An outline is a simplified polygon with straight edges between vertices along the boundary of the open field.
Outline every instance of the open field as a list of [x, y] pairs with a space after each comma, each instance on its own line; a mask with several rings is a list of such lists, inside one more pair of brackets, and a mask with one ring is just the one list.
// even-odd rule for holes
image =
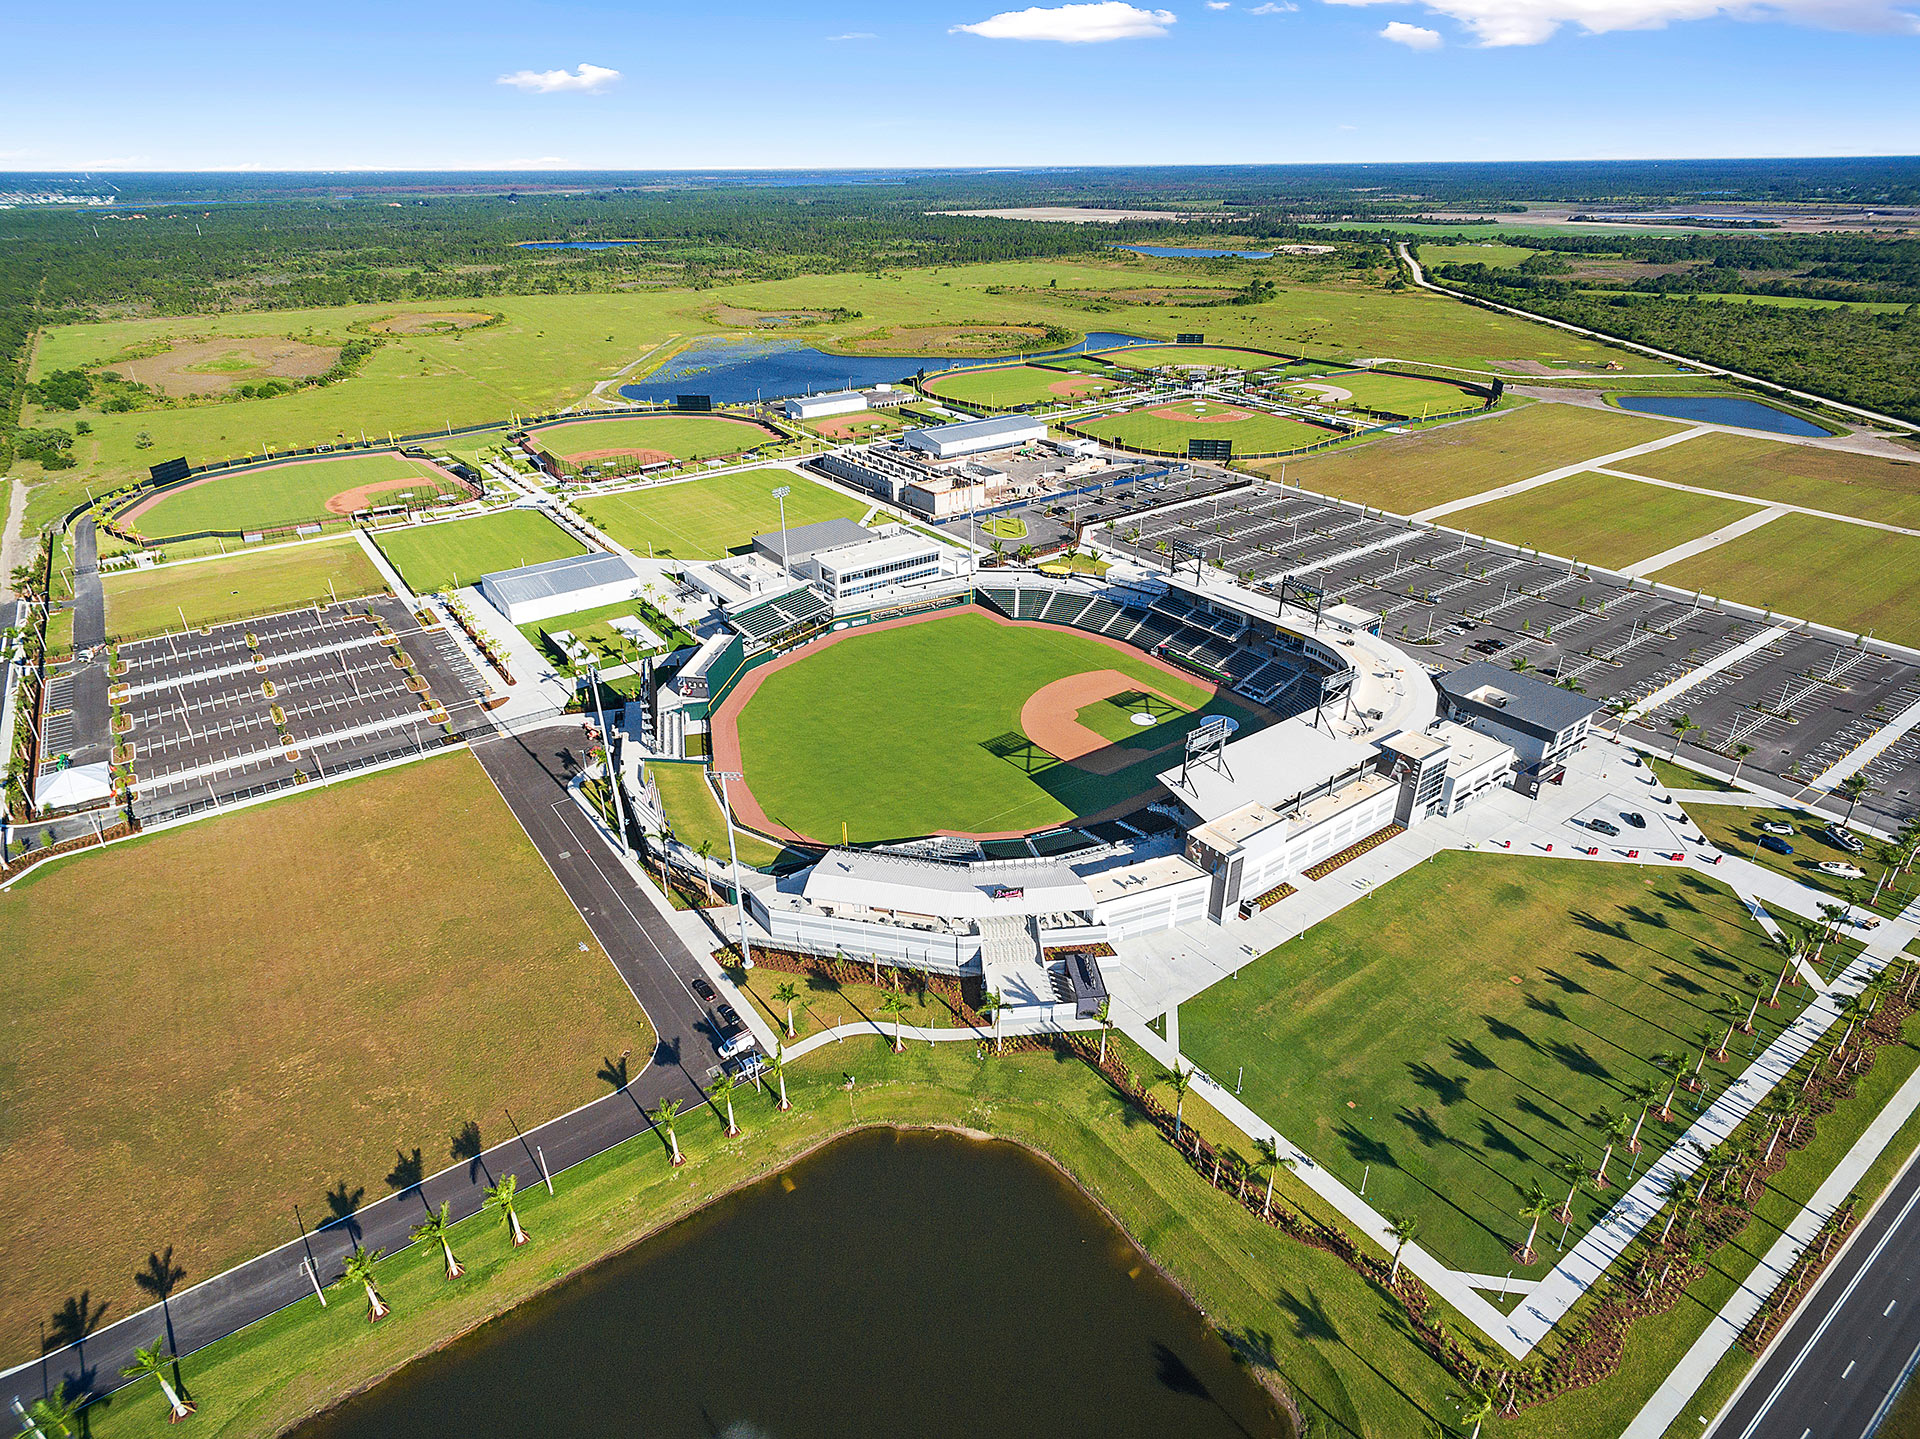
[[[1674, 424], [1572, 405], [1535, 404], [1487, 417], [1448, 424], [1415, 435], [1393, 436], [1288, 463], [1288, 481], [1306, 488], [1406, 514], [1489, 490], [1585, 459], [1621, 450], [1677, 431]], [[1270, 475], [1278, 475], [1278, 462], [1253, 467]]]
[[449, 590], [476, 583], [485, 574], [585, 553], [586, 547], [545, 516], [532, 510], [509, 509], [473, 518], [391, 530], [373, 536], [385, 556], [415, 593]]
[[1332, 404], [1341, 408], [1356, 407], [1419, 418], [1426, 414], [1441, 414], [1484, 406], [1484, 398], [1448, 384], [1404, 376], [1359, 371], [1323, 373], [1285, 382], [1285, 388], [1301, 399]]
[[783, 485], [792, 489], [784, 504], [787, 529], [838, 517], [860, 520], [872, 506], [785, 470], [759, 469], [579, 499], [576, 507], [611, 538], [639, 554], [669, 555], [683, 559], [711, 559], [749, 549], [754, 535], [779, 531], [782, 511], [770, 491]]
[[1760, 507], [1587, 472], [1444, 517], [1445, 526], [1617, 570], [1754, 513]]
[[1911, 646], [1920, 645], [1920, 538], [1790, 512], [1755, 531], [1657, 572], [1660, 581], [1805, 618], [1834, 627]]
[[1144, 347], [1136, 347], [1100, 352], [1100, 357], [1116, 365], [1132, 369], [1151, 369], [1166, 366], [1225, 368], [1252, 371], [1288, 364], [1289, 359], [1218, 345], [1163, 345]]
[[294, 1202], [309, 1218], [401, 1186], [395, 1160], [417, 1156], [428, 1173], [449, 1163], [449, 1137], [470, 1119], [497, 1141], [503, 1103], [524, 1122], [547, 1118], [604, 1092], [595, 1067], [626, 1049], [644, 1060], [654, 1042], [637, 1006], [475, 761], [464, 753], [413, 764], [46, 866], [0, 896], [0, 990], [9, 1016], [7, 1104], [0, 1108], [0, 1155], [35, 1182], [17, 1187], [0, 1249], [7, 1273], [0, 1322], [9, 1356], [31, 1352], [44, 1317], [84, 1289], [114, 1320], [148, 1302], [131, 1281], [149, 1251], [172, 1244], [192, 1283], [291, 1237]]
[[930, 378], [926, 388], [937, 396], [1005, 409], [1028, 404], [1048, 404], [1103, 395], [1128, 375], [1110, 378], [1090, 373], [1067, 373], [1035, 366], [1015, 366], [961, 370]]
[[323, 373], [339, 359], [339, 345], [319, 345], [284, 337], [265, 338], [229, 338], [206, 341], [179, 341], [162, 353], [113, 364], [110, 372], [169, 396], [201, 396], [227, 393], [247, 383], [270, 378], [307, 378]]
[[108, 635], [114, 638], [138, 637], [188, 625], [203, 625], [385, 591], [385, 582], [354, 537], [346, 537], [102, 577]]
[[230, 474], [217, 474], [137, 505], [121, 518], [123, 524], [143, 535], [156, 537], [210, 530], [243, 531], [349, 514], [361, 508], [425, 500], [438, 494], [466, 494], [464, 487], [451, 475], [431, 463], [388, 453], [293, 461]]
[[1907, 461], [1713, 432], [1623, 463], [1620, 469], [1657, 478], [1920, 529], [1920, 457]]
[[1470, 244], [1421, 243], [1416, 250], [1422, 264], [1433, 266], [1448, 264], [1477, 264], [1502, 268], [1517, 266], [1538, 252], [1530, 248], [1490, 241]]
[[[711, 842], [715, 856], [725, 856], [728, 842], [727, 826], [719, 806], [705, 780], [705, 765], [693, 763], [657, 763], [648, 765], [646, 772], [658, 789], [665, 812], [676, 839], [697, 851], [703, 842]], [[773, 864], [783, 851], [779, 848], [735, 827], [735, 843], [741, 864], [757, 867]]]
[[1291, 450], [1337, 438], [1341, 432], [1262, 411], [1241, 408], [1221, 402], [1184, 401], [1071, 423], [1070, 428], [1117, 444], [1184, 455], [1189, 439], [1232, 440], [1236, 452], [1257, 453]]
[[[1653, 1056], [1682, 1049], [1710, 1027], [1717, 1043], [1735, 994], [1742, 1018], [1756, 987], [1771, 984], [1780, 962], [1736, 895], [1695, 874], [1449, 852], [1416, 869], [1181, 1007], [1181, 1046], [1208, 1073], [1230, 1079], [1244, 1066], [1244, 1100], [1346, 1182], [1357, 1187], [1369, 1165], [1368, 1199], [1381, 1212], [1418, 1214], [1422, 1244], [1446, 1262], [1473, 1272], [1503, 1274], [1527, 1228], [1513, 1213], [1528, 1183], [1552, 1190], [1561, 1158], [1598, 1166], [1604, 1142], [1589, 1119], [1601, 1110], [1639, 1112], [1629, 1086], [1662, 1078]], [[1800, 1010], [1808, 991], [1784, 989], [1780, 1009], [1760, 1011], [1757, 1037], [1739, 1036], [1729, 1064], [1707, 1066], [1715, 1090]], [[1617, 1181], [1664, 1149], [1683, 1126], [1647, 1118], [1642, 1156], [1618, 1155]], [[1620, 1192], [1585, 1189], [1575, 1204], [1574, 1235], [1590, 1226]], [[1555, 1257], [1548, 1242], [1538, 1265], [1517, 1272], [1538, 1275]]]
[[[1153, 772], [1175, 762], [1183, 733], [1204, 716], [1226, 712], [1257, 728], [1256, 712], [1132, 651], [1058, 629], [998, 622], [984, 613], [970, 612], [892, 626], [876, 626], [800, 651], [796, 664], [755, 672], [728, 701], [724, 713], [737, 723], [740, 760], [755, 802], [773, 824], [821, 841], [838, 839], [843, 822], [855, 842], [951, 830], [987, 834], [1041, 829], [1127, 802], [1151, 790]], [[1133, 732], [1122, 744], [1091, 745], [1079, 759], [1063, 760], [1039, 742], [1033, 729], [1096, 699], [1091, 693], [1058, 705], [1036, 700], [1036, 693], [1068, 677], [1114, 673], [1111, 692], [1130, 687], [1151, 688], [1185, 717]], [[727, 763], [725, 731], [715, 737], [716, 762]]]
[[736, 454], [763, 445], [783, 442], [781, 436], [758, 424], [719, 415], [656, 414], [643, 416], [561, 421], [533, 429], [528, 435], [540, 449], [561, 459], [577, 463], [599, 458], [636, 456], [656, 460], [699, 459]]

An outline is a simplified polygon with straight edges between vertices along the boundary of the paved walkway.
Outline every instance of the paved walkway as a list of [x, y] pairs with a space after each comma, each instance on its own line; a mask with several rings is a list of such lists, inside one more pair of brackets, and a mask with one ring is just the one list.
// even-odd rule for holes
[[1778, 506], [1769, 506], [1706, 534], [1672, 547], [1622, 569], [1620, 573], [1629, 578], [1639, 578], [1708, 551], [1767, 525], [1790, 511]]
[[1520, 481], [1514, 482], [1456, 500], [1429, 507], [1414, 514], [1412, 519], [1430, 522], [1451, 514], [1515, 495], [1619, 461], [1661, 450], [1713, 431], [1706, 427], [1694, 427], [1663, 436], [1655, 440], [1566, 465]]
[[[1713, 498], [1762, 504], [1783, 514], [1792, 513], [1910, 536], [1920, 536], [1920, 530], [1868, 519], [1843, 513], [1823, 510], [1781, 501], [1766, 501], [1749, 494], [1721, 490], [1638, 474], [1631, 471], [1594, 466], [1597, 472], [1618, 478]], [[1778, 439], [1786, 437], [1769, 436]]]

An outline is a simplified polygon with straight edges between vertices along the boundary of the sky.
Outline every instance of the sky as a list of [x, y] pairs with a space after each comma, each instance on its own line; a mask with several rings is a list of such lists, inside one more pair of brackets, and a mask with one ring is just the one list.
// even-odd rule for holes
[[0, 30], [12, 51], [0, 104], [0, 170], [623, 169], [1234, 163], [1912, 154], [1920, 151], [1920, 0], [1298, 0], [1105, 0], [1007, 10], [1008, 0], [721, 0], [676, 4], [587, 0], [394, 0], [285, 5], [194, 0], [177, 7], [98, 0], [81, 8], [0, 0]]

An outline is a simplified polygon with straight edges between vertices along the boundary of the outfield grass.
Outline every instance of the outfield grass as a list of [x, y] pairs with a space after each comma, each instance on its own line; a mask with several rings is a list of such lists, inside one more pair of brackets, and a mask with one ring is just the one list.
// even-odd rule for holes
[[930, 378], [926, 387], [937, 396], [1001, 409], [1030, 404], [1058, 404], [1069, 400], [1102, 395], [1122, 380], [1133, 378], [1125, 375], [1067, 374], [1031, 365], [964, 369]]
[[1910, 646], [1920, 645], [1920, 538], [1790, 512], [1753, 531], [1655, 573], [1660, 582], [1786, 613], [1854, 633], [1872, 633], [1879, 638]]
[[[1255, 712], [1225, 696], [1209, 700], [1203, 687], [1169, 674], [1141, 657], [1072, 633], [1036, 626], [1009, 626], [972, 612], [846, 637], [768, 675], [737, 715], [743, 764], [753, 795], [773, 822], [820, 840], [838, 840], [843, 822], [855, 842], [947, 831], [989, 832], [1039, 829], [1098, 811], [1151, 790], [1153, 772], [1177, 761], [1179, 738], [1202, 717], [1226, 712], [1257, 728]], [[1144, 757], [1111, 774], [1097, 774], [1059, 762], [1031, 745], [1020, 729], [1021, 708], [1037, 689], [1065, 676], [1112, 669], [1191, 708], [1188, 718], [1139, 731], [1125, 743]]]
[[1254, 454], [1297, 449], [1337, 438], [1341, 432], [1262, 411], [1243, 411], [1245, 418], [1224, 420], [1217, 417], [1238, 407], [1217, 400], [1210, 403], [1183, 401], [1071, 423], [1072, 430], [1133, 447], [1184, 455], [1189, 439], [1232, 440], [1236, 451]]
[[[1244, 1065], [1243, 1100], [1355, 1189], [1366, 1171], [1368, 1201], [1384, 1213], [1412, 1213], [1422, 1220], [1421, 1243], [1445, 1262], [1471, 1272], [1504, 1274], [1527, 1227], [1513, 1214], [1527, 1183], [1555, 1188], [1554, 1162], [1566, 1156], [1597, 1166], [1604, 1145], [1588, 1118], [1601, 1110], [1639, 1112], [1626, 1087], [1661, 1078], [1652, 1057], [1683, 1048], [1706, 1028], [1725, 1030], [1724, 997], [1736, 992], [1742, 1018], [1756, 984], [1771, 984], [1780, 961], [1738, 897], [1699, 875], [1447, 851], [1180, 1007], [1182, 1049], [1211, 1074], [1232, 1080]], [[1782, 1008], [1760, 1011], [1757, 1037], [1739, 1036], [1728, 1065], [1708, 1064], [1714, 1092], [1797, 1013], [1808, 995], [1805, 988], [1784, 990]], [[1690, 1099], [1670, 1125], [1648, 1118], [1638, 1161], [1621, 1154], [1616, 1182], [1663, 1151], [1692, 1116]], [[1621, 1190], [1584, 1191], [1575, 1204], [1574, 1238], [1600, 1218]], [[1543, 1273], [1557, 1257], [1550, 1241], [1522, 1275]]]
[[[1497, 415], [1447, 424], [1412, 435], [1390, 437], [1288, 462], [1288, 482], [1407, 515], [1677, 432], [1676, 424], [1597, 409], [1554, 404], [1535, 404]], [[1278, 461], [1253, 467], [1272, 476], [1279, 472]]]
[[363, 486], [393, 486], [368, 495], [350, 508], [403, 503], [404, 493], [422, 501], [430, 495], [466, 492], [450, 477], [427, 462], [392, 454], [371, 454], [284, 463], [221, 476], [171, 492], [129, 522], [142, 535], [188, 534], [204, 530], [247, 530], [287, 525], [329, 516], [328, 500]]
[[[1484, 406], [1484, 399], [1448, 384], [1399, 375], [1359, 372], [1300, 376], [1300, 385], [1321, 384], [1347, 391], [1352, 399], [1333, 402], [1342, 407], [1352, 406], [1408, 416], [1417, 419], [1428, 413], [1435, 415]], [[1322, 400], [1318, 391], [1298, 389], [1299, 397], [1312, 401]], [[1295, 383], [1290, 381], [1286, 388], [1295, 389]]]
[[385, 531], [373, 535], [382, 552], [415, 593], [450, 590], [476, 583], [485, 574], [587, 553], [586, 547], [541, 513], [532, 510], [510, 509], [472, 518]]
[[1139, 346], [1100, 352], [1100, 357], [1118, 365], [1134, 369], [1149, 369], [1164, 366], [1202, 366], [1255, 371], [1290, 363], [1286, 358], [1222, 346], [1165, 345], [1161, 346]]
[[386, 583], [353, 536], [316, 542], [103, 576], [107, 633], [113, 638], [133, 638], [183, 626], [210, 624], [385, 591]]
[[0, 895], [0, 998], [10, 1014], [33, 1017], [9, 1036], [0, 1156], [33, 1183], [16, 1185], [1, 1242], [0, 1336], [10, 1356], [31, 1351], [46, 1317], [84, 1289], [116, 1319], [150, 1302], [131, 1281], [149, 1251], [172, 1244], [192, 1283], [290, 1238], [296, 1202], [311, 1224], [330, 1215], [327, 1192], [375, 1198], [392, 1190], [396, 1156], [418, 1155], [429, 1174], [448, 1164], [450, 1135], [471, 1119], [491, 1141], [504, 1137], [503, 1104], [526, 1125], [604, 1093], [595, 1068], [627, 1048], [644, 1061], [654, 1040], [632, 998], [476, 762], [463, 752], [335, 785], [43, 867]]
[[1446, 526], [1616, 570], [1708, 533], [1758, 511], [1758, 506], [1587, 472], [1490, 503], [1451, 513], [1442, 521]]
[[783, 485], [791, 490], [784, 500], [787, 530], [832, 518], [862, 519], [871, 503], [850, 497], [785, 470], [757, 469], [581, 499], [577, 503], [578, 510], [614, 540], [636, 552], [686, 559], [711, 559], [748, 550], [755, 535], [779, 531], [782, 511], [770, 491]]
[[1920, 529], [1920, 458], [1902, 460], [1719, 433], [1710, 433], [1622, 463], [1618, 468], [1652, 477]]
[[564, 459], [610, 451], [646, 452], [681, 459], [701, 459], [734, 454], [766, 444], [782, 443], [782, 437], [757, 424], [719, 415], [652, 414], [643, 416], [570, 420], [537, 427], [529, 435], [542, 450]]
[[[679, 841], [697, 851], [703, 842], [712, 843], [714, 856], [725, 856], [728, 852], [728, 832], [724, 816], [705, 779], [705, 765], [694, 763], [654, 763], [645, 768], [658, 790], [668, 823]], [[734, 839], [740, 863], [758, 868], [774, 864], [782, 854], [781, 848], [735, 826]]]

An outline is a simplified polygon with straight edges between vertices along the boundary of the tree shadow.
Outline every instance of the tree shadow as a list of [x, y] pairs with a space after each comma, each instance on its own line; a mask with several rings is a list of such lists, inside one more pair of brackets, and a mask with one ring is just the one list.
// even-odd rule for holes
[[1402, 1107], [1395, 1116], [1397, 1122], [1401, 1124], [1423, 1148], [1431, 1149], [1452, 1146], [1453, 1140], [1425, 1107], [1415, 1108]]
[[332, 1218], [320, 1227], [325, 1228], [337, 1224], [343, 1226], [352, 1240], [357, 1244], [362, 1236], [362, 1228], [355, 1217], [365, 1193], [364, 1185], [348, 1190], [347, 1181], [343, 1179], [325, 1194], [325, 1199]]
[[1605, 1081], [1612, 1080], [1612, 1072], [1582, 1045], [1559, 1041], [1555, 1041], [1547, 1046], [1547, 1054], [1569, 1071], [1583, 1076]]
[[490, 1186], [494, 1181], [484, 1162], [485, 1145], [476, 1121], [468, 1119], [451, 1136], [450, 1158], [468, 1161], [468, 1182], [473, 1183], [477, 1177], [484, 1176]]
[[385, 1181], [394, 1193], [401, 1194], [418, 1188], [424, 1180], [424, 1164], [421, 1148], [415, 1147], [410, 1154], [403, 1150], [396, 1149], [396, 1162], [393, 1168], [385, 1177]]
[[1481, 1018], [1491, 1036], [1496, 1039], [1519, 1043], [1536, 1052], [1540, 1052], [1540, 1045], [1523, 1031], [1491, 1015], [1482, 1014]]
[[1498, 1063], [1471, 1041], [1459, 1038], [1453, 1038], [1448, 1041], [1449, 1047], [1455, 1059], [1477, 1070], [1487, 1071], [1498, 1069]]
[[1483, 1117], [1480, 1121], [1481, 1134], [1480, 1147], [1491, 1152], [1505, 1155], [1521, 1163], [1532, 1163], [1532, 1155], [1521, 1147], [1499, 1125]]
[[1443, 1107], [1450, 1107], [1466, 1098], [1468, 1081], [1467, 1076], [1445, 1076], [1425, 1062], [1408, 1063], [1407, 1068], [1416, 1087], [1432, 1092]]
[[90, 1290], [83, 1290], [76, 1296], [70, 1295], [50, 1318], [42, 1342], [42, 1353], [50, 1353], [69, 1346], [78, 1348], [98, 1328], [109, 1306], [109, 1301], [103, 1300], [96, 1305], [91, 1302]]
[[1342, 1336], [1321, 1302], [1310, 1290], [1304, 1298], [1284, 1289], [1276, 1297], [1277, 1307], [1291, 1319], [1295, 1337], [1312, 1341], [1343, 1342]]
[[1539, 974], [1555, 987], [1570, 995], [1587, 995], [1592, 992], [1572, 978], [1554, 969], [1542, 969]]
[[1396, 1169], [1401, 1168], [1390, 1146], [1367, 1135], [1348, 1122], [1340, 1126], [1335, 1132], [1336, 1136], [1346, 1147], [1350, 1156], [1358, 1163]]
[[179, 1349], [171, 1317], [169, 1298], [186, 1276], [185, 1267], [174, 1263], [172, 1245], [163, 1252], [150, 1252], [145, 1266], [133, 1274], [136, 1286], [156, 1299], [161, 1306], [168, 1350], [173, 1357], [172, 1366], [175, 1387], [185, 1395], [186, 1388], [180, 1369], [178, 1358]]
[[1570, 1018], [1558, 1001], [1551, 999], [1543, 999], [1533, 995], [1525, 995], [1522, 1002], [1527, 1009], [1558, 1021], [1570, 1022]]

